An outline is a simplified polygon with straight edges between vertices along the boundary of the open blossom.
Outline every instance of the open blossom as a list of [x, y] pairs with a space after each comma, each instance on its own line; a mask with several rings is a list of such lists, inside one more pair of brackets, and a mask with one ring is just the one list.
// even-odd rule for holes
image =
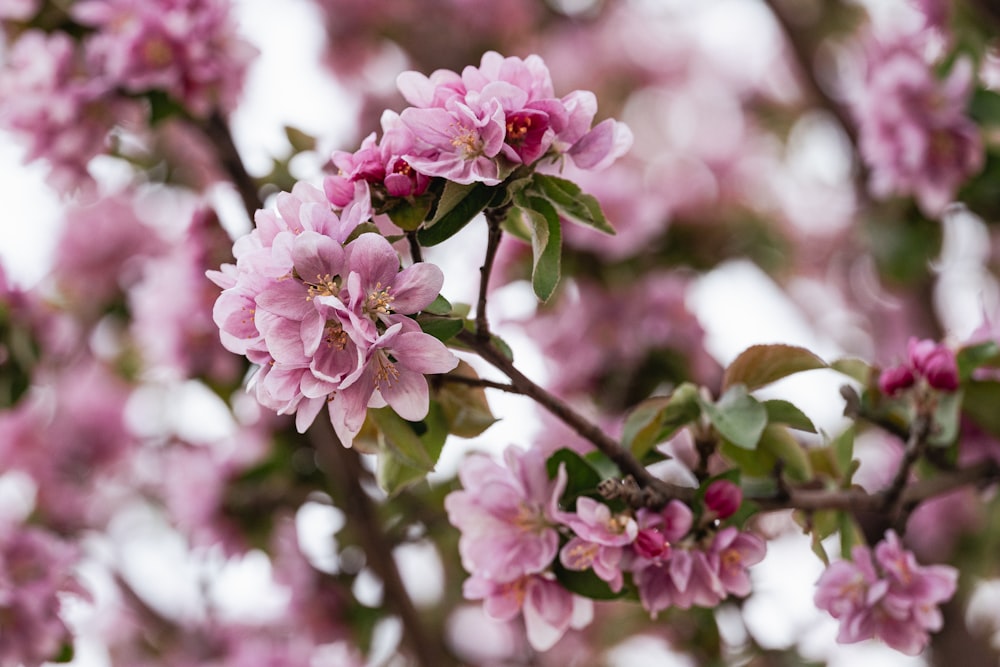
[[951, 598], [956, 588], [958, 571], [948, 565], [920, 566], [911, 552], [905, 550], [894, 531], [889, 531], [873, 551], [864, 545], [856, 545], [852, 552], [853, 561], [838, 561], [830, 565], [819, 579], [814, 600], [816, 605], [841, 621], [838, 642], [853, 643], [872, 638], [879, 638], [900, 652], [916, 656], [926, 647], [930, 632], [941, 629], [943, 619], [938, 606]]
[[119, 103], [109, 101], [109, 90], [107, 85], [89, 76], [76, 43], [65, 33], [58, 32], [47, 34], [37, 30], [28, 30], [17, 38], [10, 48], [0, 73], [0, 126], [23, 138], [28, 146], [26, 160], [46, 159], [52, 167], [51, 178], [58, 187], [71, 188], [89, 181], [87, 165], [91, 158], [105, 151], [106, 136], [118, 114], [112, 109]]
[[434, 300], [444, 280], [439, 268], [423, 263], [400, 270], [398, 257], [387, 240], [375, 234], [363, 234], [347, 245], [341, 245], [368, 213], [358, 205], [336, 216], [320, 190], [301, 183], [277, 199], [278, 215], [270, 211], [258, 212], [256, 229], [234, 245], [237, 265], [209, 275], [223, 290], [212, 313], [227, 349], [245, 356], [260, 367], [249, 386], [260, 402], [282, 414], [296, 413], [296, 427], [303, 432], [326, 405], [335, 431], [343, 444], [349, 447], [362, 426], [368, 407], [392, 406], [403, 418], [416, 421], [425, 417], [430, 402], [425, 374], [448, 372], [457, 365], [457, 358], [438, 340], [422, 332], [411, 316]]
[[554, 579], [536, 574], [521, 577], [513, 581], [500, 583], [473, 575], [463, 584], [463, 594], [468, 599], [483, 599], [486, 614], [496, 620], [512, 620], [519, 612], [523, 614], [528, 641], [535, 650], [547, 651], [572, 627], [578, 629], [590, 624], [593, 616], [593, 605], [591, 600], [572, 594]]
[[983, 163], [983, 147], [977, 126], [964, 112], [973, 88], [973, 66], [968, 60], [959, 60], [944, 81], [939, 80], [925, 59], [918, 38], [907, 35], [891, 44], [874, 44], [869, 52], [867, 77], [855, 101], [854, 110], [859, 122], [859, 146], [862, 156], [871, 169], [871, 186], [875, 196], [913, 195], [926, 215], [938, 216], [966, 179], [978, 171]]
[[643, 509], [638, 512], [639, 533], [628, 554], [625, 569], [631, 572], [643, 606], [653, 615], [670, 607], [686, 609], [692, 606], [714, 607], [729, 595], [745, 596], [751, 591], [747, 569], [764, 559], [765, 545], [761, 538], [729, 526], [714, 534], [707, 545], [692, 541], [687, 535], [692, 525], [691, 510], [678, 501], [671, 501], [663, 511], [655, 512]]
[[570, 570], [580, 570], [593, 569], [596, 575], [608, 583], [612, 591], [619, 591], [624, 583], [620, 566], [624, 546], [633, 542], [638, 534], [638, 526], [632, 516], [613, 514], [608, 506], [585, 496], [577, 498], [576, 513], [564, 513], [559, 519], [576, 534], [560, 551], [560, 562]]
[[609, 119], [591, 128], [596, 111], [596, 97], [587, 91], [575, 91], [561, 98], [555, 96], [549, 71], [540, 57], [533, 55], [525, 59], [504, 56], [492, 51], [483, 55], [480, 67], [466, 67], [461, 74], [440, 69], [428, 77], [415, 72], [404, 72], [398, 79], [399, 90], [412, 106], [401, 112], [400, 120], [413, 134], [415, 151], [404, 156], [408, 164], [419, 172], [465, 184], [478, 182], [496, 186], [516, 165], [535, 165], [546, 156], [566, 156], [583, 169], [601, 169], [617, 159], [631, 146], [632, 134], [625, 125]]
[[449, 521], [461, 531], [459, 550], [465, 569], [474, 575], [500, 583], [512, 582], [522, 576], [544, 572], [555, 559], [559, 546], [559, 536], [557, 530], [558, 500], [566, 485], [566, 473], [562, 467], [555, 481], [548, 478], [544, 454], [537, 450], [522, 450], [509, 446], [504, 454], [505, 467], [484, 455], [474, 454], [465, 459], [458, 472], [464, 489], [449, 494], [444, 501]]
[[248, 63], [255, 54], [253, 47], [237, 36], [229, 14], [229, 4], [223, 0], [162, 0], [155, 2], [140, 0], [85, 0], [74, 5], [72, 12], [75, 19], [98, 30], [87, 42], [88, 57], [95, 71], [113, 87], [120, 87], [131, 92], [164, 91], [198, 115], [206, 115], [213, 109], [230, 110], [235, 104]]
[[56, 657], [63, 645], [71, 640], [68, 629], [60, 617], [61, 603], [60, 596], [68, 593], [84, 597], [88, 594], [73, 577], [72, 569], [79, 555], [75, 548], [41, 529], [4, 524], [0, 529], [0, 664], [36, 667]]

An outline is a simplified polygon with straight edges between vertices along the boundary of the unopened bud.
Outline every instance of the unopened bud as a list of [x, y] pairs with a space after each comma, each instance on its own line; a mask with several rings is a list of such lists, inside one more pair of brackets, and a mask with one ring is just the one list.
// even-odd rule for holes
[[720, 479], [711, 483], [706, 490], [704, 498], [706, 507], [714, 512], [720, 520], [727, 518], [735, 513], [742, 503], [742, 492], [739, 486], [728, 480]]

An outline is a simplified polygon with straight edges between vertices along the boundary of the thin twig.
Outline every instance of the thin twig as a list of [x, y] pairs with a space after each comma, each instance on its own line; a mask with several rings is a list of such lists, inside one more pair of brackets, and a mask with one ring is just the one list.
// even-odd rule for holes
[[885, 492], [883, 509], [891, 516], [898, 514], [903, 491], [907, 484], [913, 467], [921, 456], [926, 445], [926, 440], [930, 427], [930, 419], [924, 415], [918, 415], [913, 421], [909, 436], [906, 441], [903, 457], [900, 463], [893, 480]]
[[522, 374], [505, 355], [488, 340], [483, 341], [475, 334], [463, 331], [458, 334], [458, 338], [510, 378], [512, 384], [520, 393], [533, 399], [611, 459], [626, 476], [631, 475], [641, 487], [650, 489], [662, 495], [661, 504], [672, 498], [688, 501], [693, 499], [693, 489], [667, 483], [653, 476], [646, 468], [615, 440], [564, 402]]
[[506, 213], [506, 208], [499, 209], [489, 209], [484, 213], [488, 224], [488, 232], [487, 245], [484, 262], [480, 269], [480, 284], [476, 315], [476, 336], [481, 341], [488, 341], [490, 337], [487, 315], [487, 298], [489, 281], [502, 233], [500, 225]]
[[419, 263], [423, 261], [421, 248], [415, 231], [409, 231], [405, 233], [409, 243], [409, 247], [412, 263]]
[[434, 376], [434, 381], [443, 383], [447, 382], [466, 385], [476, 387], [495, 389], [509, 393], [523, 395], [523, 391], [512, 384], [493, 381], [480, 378], [467, 377], [453, 374], [443, 374]]

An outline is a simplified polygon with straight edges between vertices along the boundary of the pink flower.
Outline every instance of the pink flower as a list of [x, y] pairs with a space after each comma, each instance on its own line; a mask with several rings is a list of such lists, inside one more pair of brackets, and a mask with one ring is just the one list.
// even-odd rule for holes
[[36, 667], [58, 655], [63, 645], [71, 640], [70, 633], [60, 617], [62, 595], [68, 593], [85, 598], [87, 594], [74, 577], [71, 570], [79, 556], [75, 549], [52, 535], [36, 528], [8, 525], [0, 527], [0, 663]]
[[555, 97], [550, 74], [542, 59], [534, 55], [524, 59], [503, 56], [493, 51], [484, 54], [479, 67], [466, 67], [460, 75], [440, 69], [429, 78], [414, 72], [405, 72], [397, 80], [400, 91], [413, 106], [402, 111], [400, 119], [412, 132], [417, 153], [403, 155], [406, 162], [419, 172], [442, 177], [464, 184], [480, 182], [495, 186], [519, 164], [531, 166], [548, 157], [554, 161], [566, 155], [583, 169], [601, 169], [622, 155], [631, 146], [632, 134], [625, 125], [610, 119], [591, 129], [597, 106], [594, 94], [577, 90], [560, 99]]
[[890, 530], [874, 550], [874, 560], [870, 549], [862, 545], [855, 546], [852, 553], [853, 561], [839, 561], [831, 565], [819, 579], [814, 600], [818, 607], [827, 611], [841, 622], [838, 642], [853, 643], [876, 637], [883, 640], [890, 646], [908, 655], [917, 655], [927, 646], [928, 633], [940, 629], [942, 618], [938, 605], [950, 599], [955, 592], [958, 572], [950, 566], [920, 566], [910, 552], [905, 550], [895, 532]]
[[937, 216], [952, 199], [963, 182], [981, 168], [983, 161], [982, 143], [977, 126], [964, 112], [972, 91], [974, 74], [971, 62], [959, 59], [946, 80], [939, 81], [924, 58], [920, 40], [913, 36], [905, 36], [890, 44], [874, 44], [869, 52], [867, 77], [855, 103], [855, 113], [859, 122], [860, 152], [871, 170], [870, 186], [876, 196], [913, 195], [926, 215]]
[[487, 615], [497, 620], [512, 620], [519, 612], [523, 613], [529, 643], [536, 651], [548, 651], [571, 627], [578, 629], [590, 624], [593, 616], [593, 605], [591, 600], [572, 594], [553, 579], [538, 575], [527, 575], [509, 582], [500, 583], [474, 575], [463, 584], [463, 594], [468, 599], [482, 599]]
[[296, 413], [296, 427], [304, 432], [325, 405], [340, 442], [349, 447], [363, 424], [368, 407], [391, 406], [407, 420], [420, 420], [427, 414], [429, 399], [425, 374], [448, 372], [458, 360], [440, 341], [423, 332], [411, 317], [433, 301], [444, 280], [439, 268], [423, 263], [400, 270], [399, 259], [387, 240], [375, 234], [363, 234], [345, 247], [341, 244], [371, 210], [361, 205], [345, 209], [338, 218], [322, 192], [312, 186], [298, 184], [291, 194], [278, 195], [277, 212], [258, 211], [255, 230], [235, 243], [236, 267], [209, 274], [223, 290], [212, 314], [222, 333], [223, 344], [261, 367], [249, 385], [260, 402], [281, 414]]
[[708, 553], [723, 587], [729, 595], [746, 596], [751, 592], [751, 586], [747, 569], [763, 560], [766, 550], [765, 542], [756, 535], [741, 531], [731, 526], [721, 530], [715, 535]]
[[477, 577], [500, 583], [509, 583], [521, 577], [546, 571], [556, 556], [559, 545], [559, 536], [556, 529], [557, 503], [566, 483], [566, 471], [561, 468], [556, 480], [548, 480], [544, 455], [538, 451], [508, 447], [504, 454], [505, 467], [482, 455], [473, 455], [464, 460], [458, 472], [464, 489], [450, 493], [445, 500], [445, 506], [451, 523], [461, 530], [459, 549], [464, 568]]
[[623, 584], [623, 577], [620, 567], [623, 552], [622, 547], [634, 541], [638, 534], [638, 526], [633, 518], [625, 515], [612, 515], [609, 506], [582, 495], [576, 502], [576, 513], [562, 513], [558, 519], [577, 534], [560, 550], [560, 562], [569, 569], [579, 571], [591, 569], [615, 591], [620, 590]]
[[207, 115], [214, 109], [228, 111], [235, 106], [247, 66], [256, 53], [254, 48], [236, 35], [228, 3], [221, 0], [165, 0], [156, 4], [139, 0], [86, 0], [73, 5], [72, 14], [77, 21], [98, 31], [85, 44], [93, 67], [112, 88], [120, 87], [131, 92], [163, 91], [198, 115]]

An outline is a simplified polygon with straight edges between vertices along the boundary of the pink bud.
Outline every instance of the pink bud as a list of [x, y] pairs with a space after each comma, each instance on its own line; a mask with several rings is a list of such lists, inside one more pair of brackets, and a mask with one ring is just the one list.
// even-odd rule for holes
[[710, 484], [706, 490], [704, 498], [705, 504], [710, 510], [714, 511], [718, 518], [723, 519], [727, 518], [736, 512], [742, 501], [742, 492], [739, 486], [728, 480], [720, 479]]
[[890, 396], [894, 396], [913, 385], [915, 381], [914, 373], [906, 366], [899, 366], [883, 370], [878, 380], [879, 388], [883, 394]]
[[670, 546], [661, 532], [655, 529], [640, 529], [633, 545], [637, 553], [644, 558], [654, 560], [664, 558], [669, 555], [670, 550]]
[[940, 345], [922, 359], [921, 365], [917, 366], [917, 370], [922, 373], [931, 387], [944, 391], [955, 391], [958, 387], [959, 383], [957, 363], [953, 352], [945, 346]]

